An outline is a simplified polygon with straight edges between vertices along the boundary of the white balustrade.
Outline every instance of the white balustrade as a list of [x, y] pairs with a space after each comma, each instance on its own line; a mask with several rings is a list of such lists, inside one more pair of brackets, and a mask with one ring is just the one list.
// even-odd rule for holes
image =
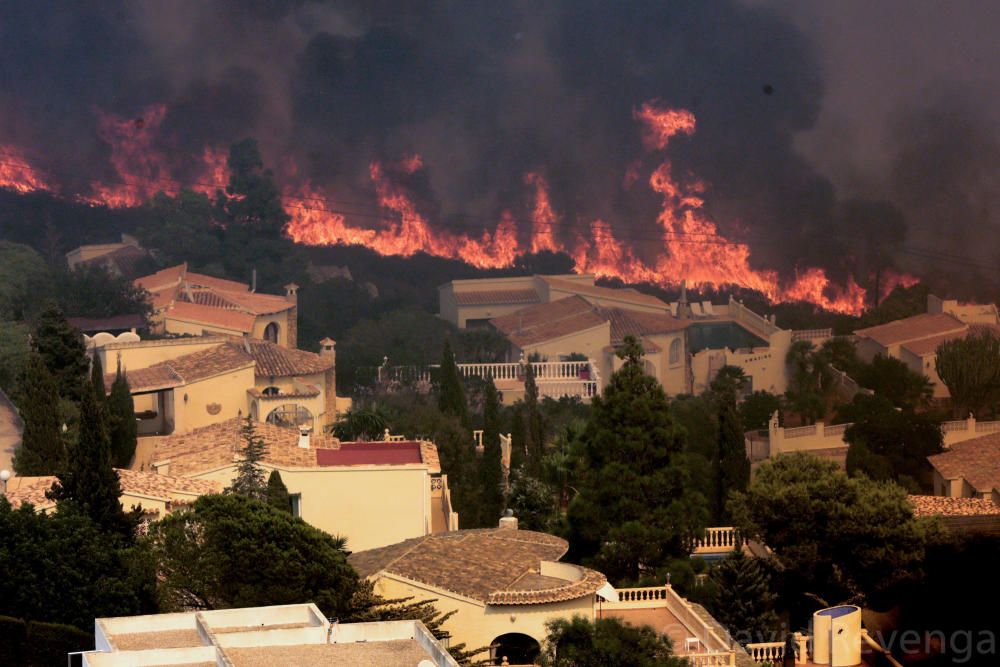
[[684, 658], [694, 667], [731, 667], [735, 665], [735, 652], [731, 651], [710, 651], [710, 652], [686, 654], [680, 656]]
[[801, 437], [805, 437], [816, 434], [817, 430], [817, 426], [814, 425], [810, 426], [793, 428], [784, 428], [784, 438], [789, 439]]
[[776, 663], [783, 660], [785, 652], [785, 642], [770, 642], [764, 643], [747, 644], [745, 648], [750, 657], [758, 664], [769, 663]]
[[742, 546], [742, 541], [739, 537], [734, 527], [708, 527], [704, 537], [695, 541], [694, 554], [707, 553], [724, 553], [732, 551]]

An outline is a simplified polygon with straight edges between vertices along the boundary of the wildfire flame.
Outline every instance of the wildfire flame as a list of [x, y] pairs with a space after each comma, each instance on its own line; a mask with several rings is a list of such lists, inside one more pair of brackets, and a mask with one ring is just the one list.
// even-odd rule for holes
[[[860, 314], [865, 304], [865, 291], [851, 277], [843, 287], [832, 282], [821, 268], [802, 268], [792, 281], [782, 283], [776, 271], [751, 269], [749, 245], [724, 238], [702, 209], [708, 185], [696, 179], [678, 180], [665, 154], [675, 136], [694, 136], [697, 121], [692, 113], [650, 100], [634, 111], [646, 152], [665, 153], [658, 166], [649, 174], [647, 184], [663, 200], [653, 237], [660, 240], [654, 248], [643, 247], [644, 258], [617, 237], [613, 225], [601, 220], [590, 221], [586, 232], [556, 233], [564, 219], [553, 205], [547, 179], [538, 171], [527, 172], [522, 179], [532, 194], [531, 231], [519, 236], [519, 225], [510, 210], [503, 211], [496, 228], [476, 234], [462, 234], [429, 223], [406, 184], [411, 177], [426, 168], [420, 154], [407, 154], [394, 163], [371, 162], [369, 169], [379, 208], [387, 214], [375, 227], [349, 224], [350, 213], [337, 212], [322, 204], [336, 199], [329, 192], [299, 178], [296, 164], [286, 157], [280, 171], [299, 183], [283, 188], [286, 209], [291, 218], [285, 232], [296, 242], [311, 245], [363, 245], [383, 255], [411, 256], [420, 252], [444, 258], [460, 260], [479, 268], [509, 268], [523, 252], [564, 251], [574, 259], [577, 271], [631, 283], [645, 282], [667, 286], [686, 280], [690, 287], [735, 285], [757, 290], [773, 301], [807, 301], [836, 312]], [[228, 181], [226, 150], [209, 146], [191, 164], [175, 165], [161, 149], [161, 126], [167, 113], [164, 105], [152, 105], [134, 119], [98, 112], [98, 134], [110, 146], [110, 161], [119, 177], [111, 182], [92, 182], [90, 194], [78, 196], [81, 201], [118, 208], [140, 205], [159, 190], [174, 195], [183, 187], [212, 195]], [[0, 186], [22, 192], [55, 189], [13, 146], [0, 146]], [[624, 190], [642, 184], [641, 163], [638, 159], [628, 167], [622, 183]], [[885, 294], [897, 285], [912, 285], [916, 279], [894, 274], [882, 285]], [[172, 177], [180, 165], [191, 178], [183, 184]]]

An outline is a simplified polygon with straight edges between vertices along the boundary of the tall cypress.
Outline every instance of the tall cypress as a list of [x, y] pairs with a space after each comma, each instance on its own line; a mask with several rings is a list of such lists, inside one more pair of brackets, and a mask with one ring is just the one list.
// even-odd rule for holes
[[90, 381], [95, 393], [95, 397], [99, 405], [104, 404], [107, 398], [107, 393], [105, 387], [103, 366], [99, 355], [96, 351], [91, 357], [91, 374]]
[[446, 338], [443, 348], [440, 369], [439, 400], [439, 408], [442, 413], [448, 414], [458, 417], [464, 424], [467, 419], [467, 407], [462, 380], [457, 367], [449, 340]]
[[486, 385], [484, 393], [483, 430], [483, 454], [479, 462], [479, 476], [481, 487], [479, 524], [488, 527], [496, 523], [504, 508], [503, 476], [500, 441], [500, 398], [491, 376]]
[[89, 365], [81, 333], [69, 323], [61, 311], [55, 303], [51, 303], [38, 315], [33, 340], [34, 348], [42, 358], [50, 372], [55, 376], [60, 396], [78, 401], [86, 381]]
[[87, 382], [81, 393], [79, 425], [77, 442], [69, 448], [66, 469], [57, 473], [57, 481], [48, 494], [50, 498], [62, 502], [70, 502], [76, 505], [104, 530], [130, 535], [131, 526], [120, 504], [121, 488], [118, 473], [112, 466], [110, 442], [101, 410], [96, 401], [94, 388]]
[[24, 424], [21, 444], [16, 451], [13, 464], [16, 472], [22, 476], [53, 475], [65, 465], [66, 454], [58, 411], [59, 395], [56, 381], [39, 354], [31, 353], [20, 377], [17, 398], [18, 410]]
[[533, 476], [538, 477], [541, 471], [541, 464], [544, 452], [546, 429], [545, 422], [539, 406], [539, 391], [532, 363], [527, 363], [525, 371], [525, 392], [523, 406], [526, 436], [527, 472]]
[[287, 488], [284, 483], [278, 470], [272, 470], [267, 480], [266, 495], [266, 500], [269, 505], [287, 513], [291, 513], [292, 507], [290, 495]]
[[137, 440], [137, 425], [133, 399], [130, 392], [130, 387], [119, 357], [117, 365], [116, 376], [107, 400], [108, 425], [111, 442], [112, 459], [116, 467], [129, 467], [136, 450]]

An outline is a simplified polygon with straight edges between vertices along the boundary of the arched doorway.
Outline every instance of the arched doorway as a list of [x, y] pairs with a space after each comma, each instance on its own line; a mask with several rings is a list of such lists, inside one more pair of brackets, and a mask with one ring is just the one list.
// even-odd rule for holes
[[509, 665], [533, 665], [541, 652], [539, 642], [530, 636], [522, 633], [508, 633], [496, 637], [491, 644], [491, 662], [495, 665], [501, 665], [505, 656]]
[[279, 327], [277, 323], [271, 322], [265, 327], [264, 334], [264, 340], [276, 344], [278, 343]]
[[269, 423], [288, 428], [298, 428], [304, 426], [313, 427], [313, 417], [310, 411], [303, 406], [292, 404], [287, 404], [276, 408], [269, 413], [266, 420]]

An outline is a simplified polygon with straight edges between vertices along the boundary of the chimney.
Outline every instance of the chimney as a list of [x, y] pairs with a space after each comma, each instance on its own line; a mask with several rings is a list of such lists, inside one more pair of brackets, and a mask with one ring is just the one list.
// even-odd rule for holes
[[250, 292], [255, 292], [257, 283], [257, 274], [255, 266], [252, 270], [252, 278]]
[[503, 529], [518, 530], [518, 520], [513, 514], [513, 510], [509, 509], [506, 509], [503, 516], [499, 519], [499, 528]]
[[335, 363], [336, 357], [336, 349], [335, 351], [336, 342], [330, 338], [326, 337], [320, 341], [321, 350], [320, 351], [319, 356], [324, 359], [329, 359], [330, 361]]
[[310, 429], [307, 427], [300, 427], [299, 430], [298, 448], [309, 449], [310, 447]]
[[284, 287], [286, 291], [286, 300], [292, 303], [297, 303], [297, 291], [299, 288], [299, 286], [293, 282], [292, 282], [285, 285]]

